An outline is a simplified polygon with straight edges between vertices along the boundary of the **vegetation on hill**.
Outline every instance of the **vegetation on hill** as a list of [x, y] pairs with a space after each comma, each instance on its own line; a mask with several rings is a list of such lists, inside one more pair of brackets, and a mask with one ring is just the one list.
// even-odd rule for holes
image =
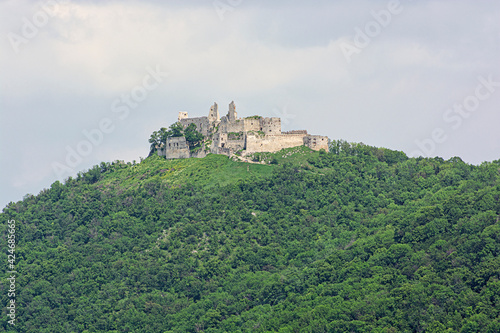
[[[139, 163], [104, 163], [41, 192], [4, 208], [0, 220], [16, 220], [17, 320], [15, 329], [7, 323], [6, 308], [2, 308], [0, 331], [35, 332], [499, 332], [500, 286], [500, 160], [473, 167], [456, 157], [446, 161], [440, 158], [408, 158], [401, 152], [338, 141], [331, 144], [331, 152], [316, 152], [302, 148], [262, 157], [276, 162], [272, 165], [250, 164], [232, 161], [226, 156], [210, 155], [203, 159], [165, 160], [153, 155]], [[7, 264], [7, 225], [0, 225], [1, 261]], [[7, 276], [4, 272], [0, 284], [2, 304], [7, 304]]]
[[188, 145], [191, 150], [201, 147], [201, 143], [205, 137], [201, 133], [197, 131], [196, 124], [192, 123], [184, 129], [180, 122], [176, 122], [170, 126], [168, 130], [164, 127], [159, 130], [152, 133], [149, 140], [150, 148], [149, 157], [157, 153], [157, 148], [165, 143], [167, 138], [172, 137], [180, 137], [184, 136]]

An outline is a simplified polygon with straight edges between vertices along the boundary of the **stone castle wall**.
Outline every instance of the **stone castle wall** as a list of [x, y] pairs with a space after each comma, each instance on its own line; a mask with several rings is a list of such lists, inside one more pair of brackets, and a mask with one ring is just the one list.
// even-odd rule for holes
[[243, 132], [244, 130], [244, 123], [242, 120], [238, 119], [233, 122], [221, 122], [219, 130], [220, 131], [224, 133], [237, 132]]
[[188, 158], [190, 157], [190, 151], [186, 141], [185, 137], [170, 137], [172, 138], [167, 138], [166, 143], [164, 147], [164, 152], [167, 159]]
[[245, 149], [246, 141], [246, 133], [242, 131], [243, 132], [233, 132], [227, 133], [227, 139], [225, 147], [226, 148], [232, 149], [234, 152], [243, 149]]
[[253, 118], [245, 118], [244, 120], [243, 118], [244, 126], [243, 124], [245, 133], [246, 132], [251, 131], [262, 131], [262, 126], [261, 121], [262, 123], [262, 118], [257, 119]]
[[273, 118], [263, 118], [262, 121], [262, 131], [267, 135], [280, 135], [281, 133], [281, 119], [276, 117], [271, 117]]
[[271, 134], [276, 135], [281, 134], [281, 119], [275, 117], [271, 118], [267, 118], [253, 119], [254, 118], [237, 119], [233, 122], [229, 122], [227, 117], [219, 124], [219, 131], [228, 133], [233, 132], [246, 132], [250, 131], [263, 132], [266, 134]]
[[219, 132], [212, 135], [212, 141], [211, 148], [210, 146], [211, 151], [215, 151], [218, 147], [224, 147], [226, 142], [227, 142], [227, 133], [223, 133]]
[[208, 153], [205, 149], [204, 150], [202, 146], [202, 149], [200, 149], [190, 154], [190, 157], [197, 158], [201, 158], [205, 157]]
[[194, 118], [184, 118], [179, 120], [179, 121], [185, 129], [189, 124], [194, 123], [197, 127], [197, 131], [201, 133], [205, 136], [207, 136], [209, 132], [210, 127], [210, 123], [208, 119], [208, 117], [198, 117]]
[[328, 152], [329, 151], [328, 144], [328, 137], [324, 136], [316, 135], [309, 135], [304, 137], [304, 145], [314, 150], [320, 151], [319, 150], [323, 149]]
[[291, 130], [289, 131], [283, 132], [280, 134], [299, 134], [308, 135], [307, 130]]
[[250, 134], [247, 136], [246, 149], [248, 153], [255, 152], [275, 152], [285, 148], [289, 148], [304, 145], [304, 135], [300, 134], [287, 134], [267, 135], [263, 136]]

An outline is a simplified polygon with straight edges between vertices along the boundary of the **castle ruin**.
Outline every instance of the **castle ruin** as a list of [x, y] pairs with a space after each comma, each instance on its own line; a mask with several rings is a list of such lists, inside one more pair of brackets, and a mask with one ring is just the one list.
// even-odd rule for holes
[[298, 130], [282, 132], [281, 127], [281, 119], [277, 117], [269, 117], [253, 116], [242, 118], [238, 118], [234, 102], [230, 102], [228, 114], [220, 118], [217, 103], [211, 106], [208, 116], [189, 118], [188, 112], [179, 112], [178, 121], [185, 130], [191, 124], [195, 124], [197, 129], [204, 137], [200, 147], [191, 150], [185, 137], [168, 137], [164, 143], [157, 147], [158, 155], [171, 159], [195, 157], [204, 157], [209, 153], [222, 154], [231, 156], [237, 152], [243, 156], [258, 152], [275, 152], [285, 148], [289, 148], [303, 145], [315, 150], [323, 149], [328, 151], [328, 137], [308, 134], [306, 130]]

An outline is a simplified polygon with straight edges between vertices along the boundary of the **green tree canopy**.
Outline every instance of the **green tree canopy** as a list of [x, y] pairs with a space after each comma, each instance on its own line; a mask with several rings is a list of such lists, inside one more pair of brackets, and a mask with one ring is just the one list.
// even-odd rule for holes
[[159, 131], [154, 131], [151, 135], [149, 141], [150, 145], [150, 149], [149, 156], [154, 155], [152, 154], [156, 153], [157, 149], [156, 147], [162, 145], [160, 144], [165, 142], [169, 132], [166, 128], [162, 127]]
[[183, 136], [183, 127], [181, 123], [180, 122], [176, 122], [169, 127], [169, 131], [167, 133], [167, 137], [179, 137]]
[[184, 133], [187, 142], [190, 147], [193, 148], [199, 145], [201, 141], [202, 141], [204, 137], [201, 133], [197, 131], [197, 126], [193, 123], [192, 123], [185, 129]]

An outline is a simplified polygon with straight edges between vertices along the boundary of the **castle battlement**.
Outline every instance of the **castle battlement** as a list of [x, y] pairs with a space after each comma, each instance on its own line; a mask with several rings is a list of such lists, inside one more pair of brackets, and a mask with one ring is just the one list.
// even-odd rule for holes
[[282, 134], [292, 134], [305, 135], [309, 134], [307, 132], [307, 130], [292, 130], [290, 131], [282, 132]]
[[219, 117], [218, 104], [214, 103], [210, 108], [208, 116], [189, 118], [188, 113], [183, 111], [179, 112], [178, 121], [185, 130], [191, 124], [195, 124], [197, 131], [201, 133], [204, 138], [199, 148], [195, 150], [190, 149], [185, 137], [169, 137], [158, 150], [158, 154], [169, 159], [197, 157], [203, 157], [209, 153], [222, 154], [230, 156], [236, 152], [240, 152], [245, 155], [257, 152], [275, 152], [285, 148], [289, 148], [303, 145], [315, 150], [323, 149], [328, 151], [328, 137], [308, 134], [306, 130], [294, 130], [285, 132], [281, 132], [281, 119], [277, 117], [252, 116], [243, 118], [238, 117], [234, 101], [229, 104], [229, 110], [225, 116]]

